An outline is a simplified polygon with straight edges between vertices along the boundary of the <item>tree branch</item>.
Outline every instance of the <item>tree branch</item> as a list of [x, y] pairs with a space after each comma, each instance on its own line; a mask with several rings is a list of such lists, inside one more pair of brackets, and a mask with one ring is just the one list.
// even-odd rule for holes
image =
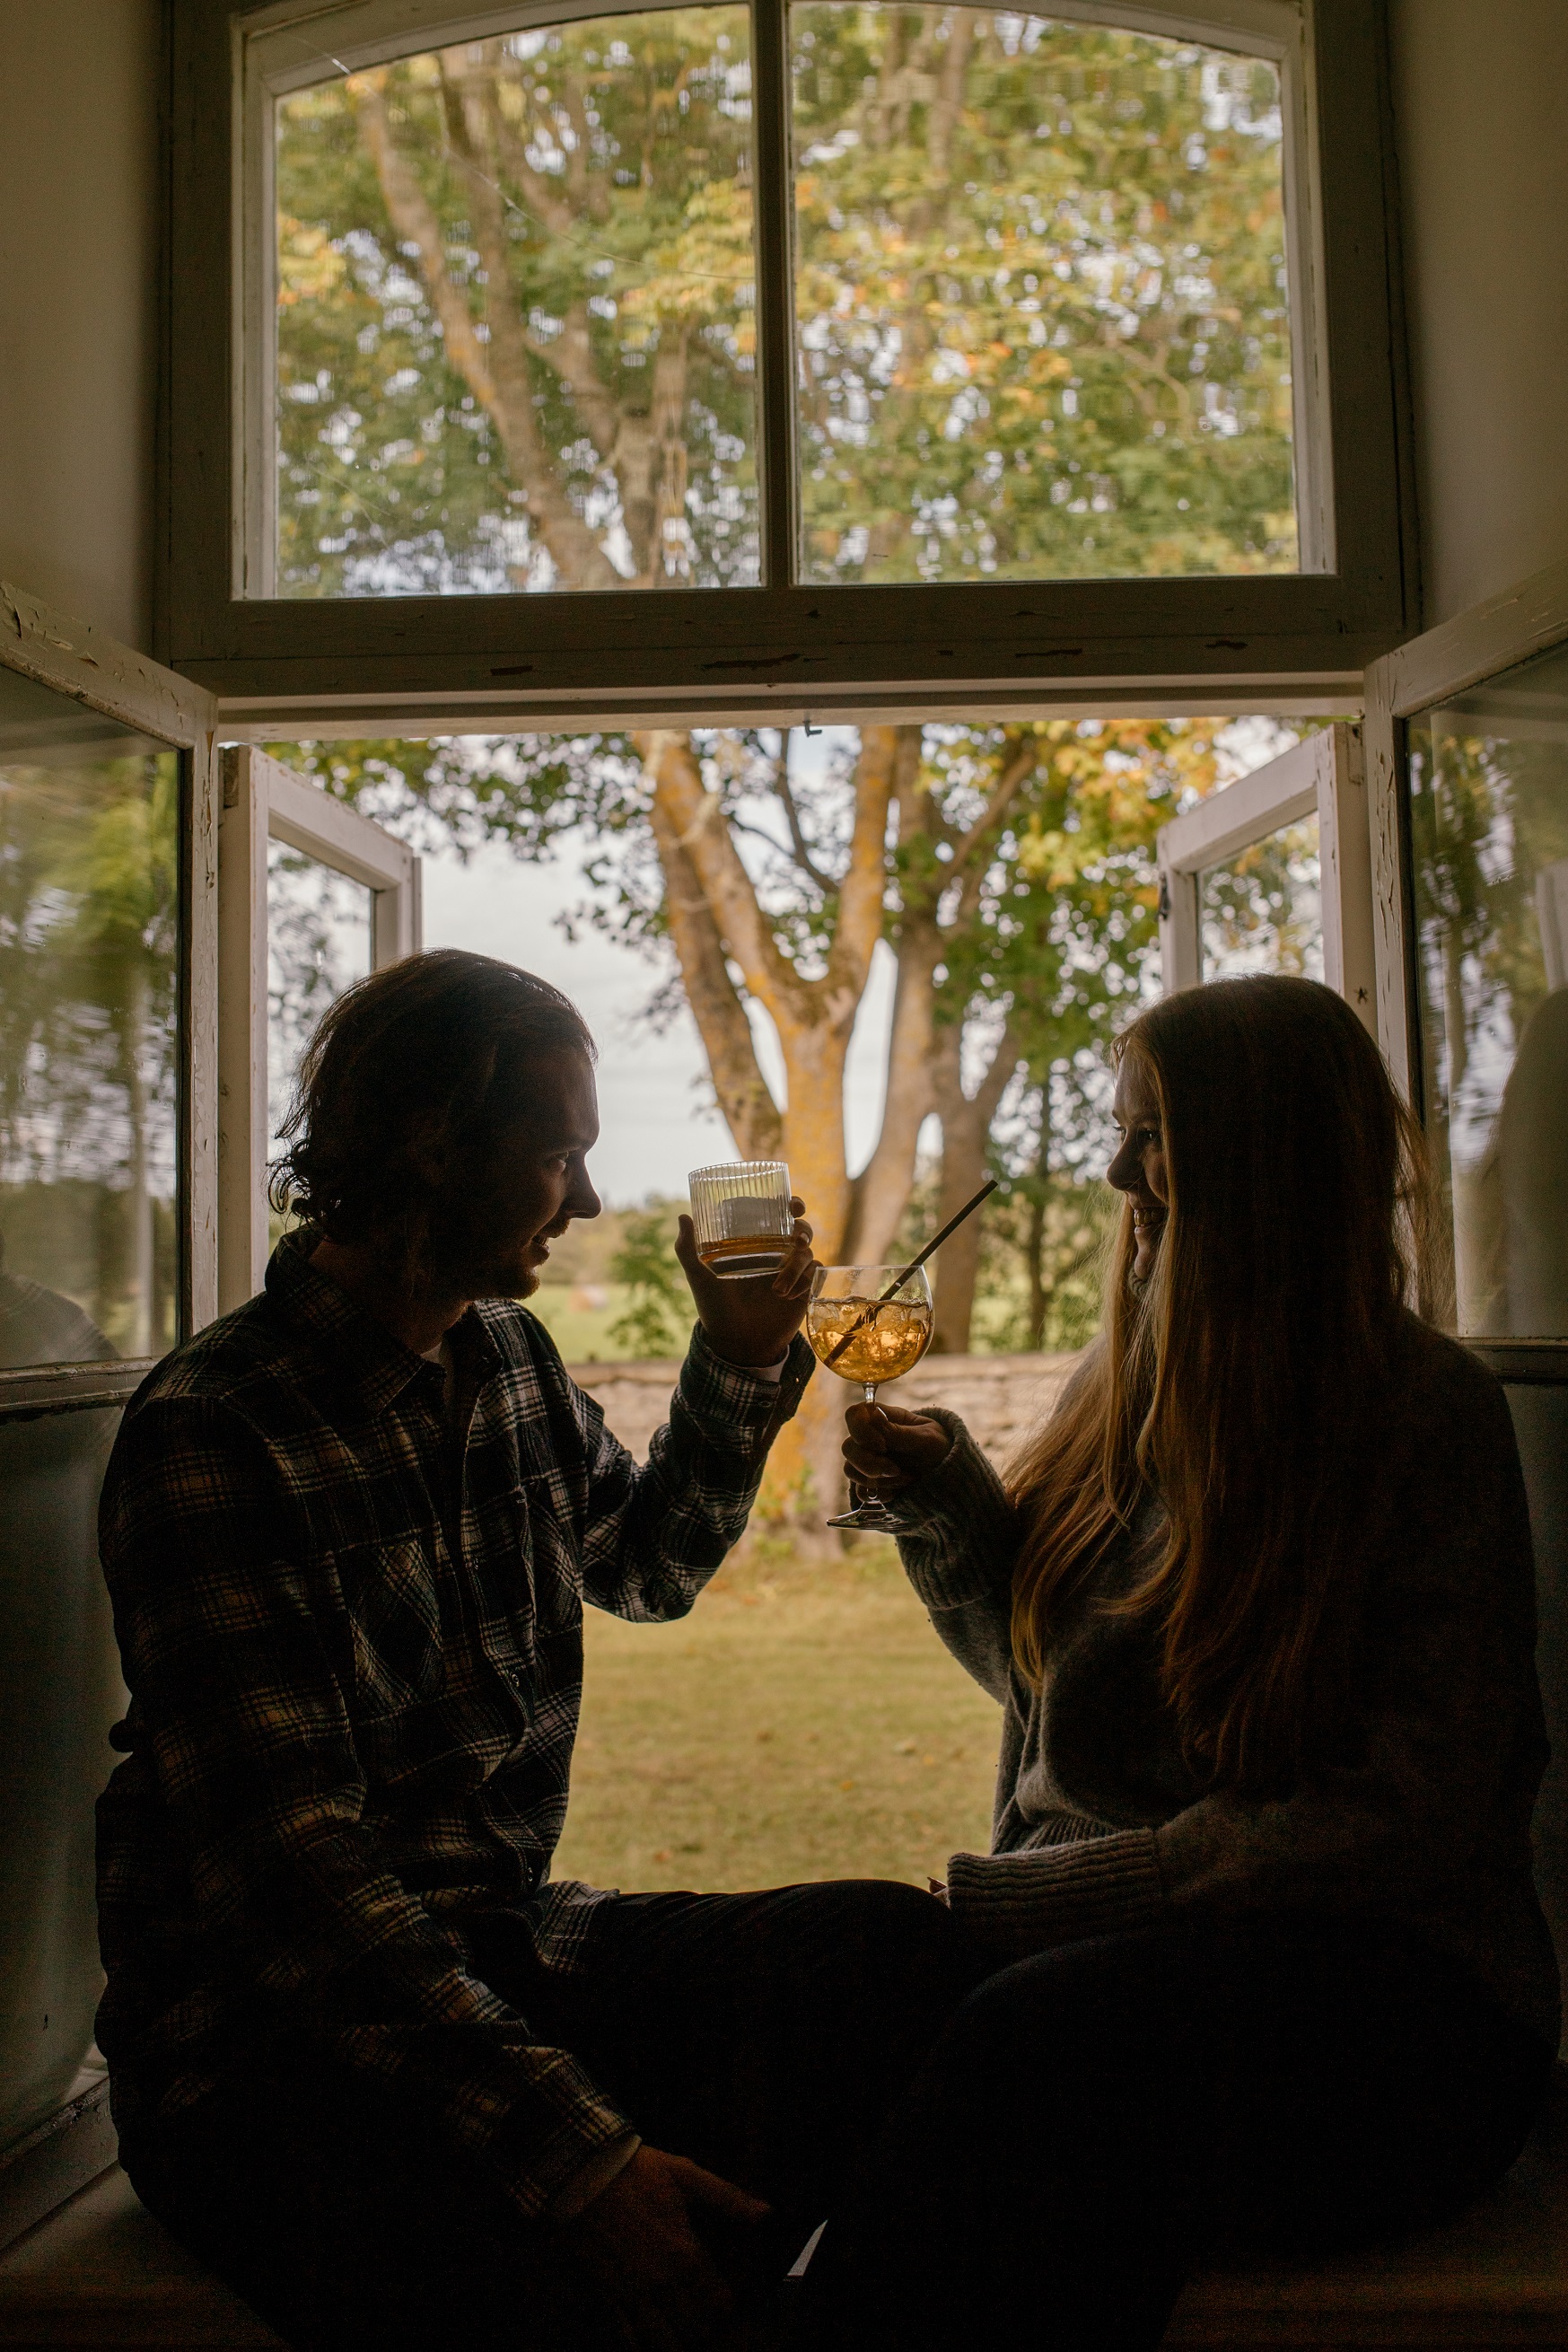
[[838, 883], [816, 864], [806, 838], [789, 779], [787, 751], [777, 764], [774, 778], [774, 788], [785, 812], [797, 866], [826, 896], [836, 894]]
[[902, 737], [913, 730], [869, 726], [862, 729], [855, 775], [855, 816], [847, 870], [838, 886], [840, 912], [825, 980], [834, 1022], [851, 1025], [864, 985], [873, 952], [883, 930], [886, 885], [887, 823]]
[[721, 1111], [743, 1157], [770, 1160], [783, 1156], [782, 1122], [758, 1062], [749, 1019], [728, 971], [720, 938], [695, 873], [668, 816], [655, 797], [651, 811], [651, 827], [664, 881], [666, 914], [688, 1003], [696, 1022]]
[[394, 230], [419, 255], [424, 283], [442, 327], [447, 356], [497, 425], [513, 486], [522, 493], [532, 524], [569, 585], [591, 588], [620, 587], [622, 580], [564, 493], [540, 437], [522, 334], [511, 292], [498, 192], [482, 172], [470, 171], [476, 238], [490, 278], [489, 351], [481, 343], [465, 291], [455, 284], [447, 269], [443, 232], [411, 166], [396, 145], [382, 93], [384, 74], [369, 73], [350, 78], [349, 86]]
[[1032, 739], [1028, 739], [1018, 748], [1012, 760], [1008, 763], [979, 817], [964, 834], [952, 835], [954, 870], [967, 862], [1013, 803], [1024, 785], [1040, 766], [1040, 745]]
[[740, 967], [747, 991], [764, 1005], [780, 1027], [806, 1028], [813, 1025], [812, 984], [800, 979], [779, 949], [730, 834], [719, 797], [706, 791], [688, 737], [661, 729], [632, 737], [653, 784], [654, 803], [667, 819], [693, 866], [718, 934]]
[[487, 413], [500, 421], [489, 365], [465, 294], [454, 284], [446, 267], [444, 237], [435, 214], [426, 201], [412, 168], [395, 144], [383, 96], [384, 72], [351, 75], [347, 83], [365, 143], [370, 152], [392, 223], [401, 240], [417, 250], [427, 291], [441, 325], [447, 355]]

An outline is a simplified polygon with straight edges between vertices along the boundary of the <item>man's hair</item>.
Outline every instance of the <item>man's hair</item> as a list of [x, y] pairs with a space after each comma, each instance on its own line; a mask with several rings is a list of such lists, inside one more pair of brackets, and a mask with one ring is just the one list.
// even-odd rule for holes
[[347, 989], [323, 1016], [304, 1055], [283, 1135], [287, 1148], [272, 1165], [269, 1194], [278, 1213], [291, 1211], [315, 1235], [345, 1244], [402, 1231], [406, 1247], [418, 1248], [425, 1216], [449, 1163], [513, 1122], [528, 1099], [530, 1066], [564, 1048], [595, 1057], [591, 1034], [570, 1000], [545, 981], [501, 961], [451, 948], [410, 956]]

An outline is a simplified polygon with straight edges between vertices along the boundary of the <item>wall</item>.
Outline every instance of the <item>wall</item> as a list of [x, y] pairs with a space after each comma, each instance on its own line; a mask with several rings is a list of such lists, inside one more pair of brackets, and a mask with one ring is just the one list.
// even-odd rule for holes
[[1557, 0], [1390, 0], [1393, 89], [1399, 169], [1427, 625], [1434, 625], [1568, 554], [1568, 4]]
[[[1027, 1432], [1046, 1417], [1077, 1359], [1076, 1355], [934, 1355], [883, 1391], [885, 1400], [912, 1410], [939, 1402], [958, 1413], [998, 1467], [1008, 1461]], [[645, 1459], [652, 1433], [667, 1418], [670, 1395], [680, 1365], [655, 1360], [624, 1363], [579, 1363], [569, 1367], [572, 1378], [601, 1404], [609, 1427], [641, 1459]], [[855, 1392], [846, 1383], [842, 1399], [847, 1405]]]
[[141, 649], [150, 650], [152, 621], [155, 362], [158, 327], [158, 108], [161, 31], [160, 0], [0, 0], [0, 575]]

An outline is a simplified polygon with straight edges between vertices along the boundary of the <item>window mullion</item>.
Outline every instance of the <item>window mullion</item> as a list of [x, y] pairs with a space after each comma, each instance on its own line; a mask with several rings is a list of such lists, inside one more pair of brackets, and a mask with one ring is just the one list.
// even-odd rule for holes
[[792, 584], [797, 568], [791, 224], [792, 194], [789, 163], [789, 84], [787, 0], [752, 0], [752, 45], [755, 116], [755, 231], [757, 270], [758, 380], [762, 580], [771, 588]]

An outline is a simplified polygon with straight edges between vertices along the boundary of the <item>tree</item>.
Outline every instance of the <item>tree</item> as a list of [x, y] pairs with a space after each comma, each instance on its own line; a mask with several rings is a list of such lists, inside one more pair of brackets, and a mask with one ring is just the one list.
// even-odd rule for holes
[[[1048, 720], [985, 727], [872, 728], [820, 740], [767, 731], [315, 746], [305, 754], [328, 786], [390, 815], [406, 793], [460, 842], [492, 836], [538, 858], [568, 829], [588, 835], [601, 891], [591, 918], [657, 958], [697, 1023], [720, 1109], [744, 1155], [787, 1158], [827, 1259], [879, 1263], [891, 1247], [911, 1191], [920, 1128], [933, 1112], [943, 1120], [942, 1214], [978, 1186], [996, 1103], [1020, 1064], [1042, 1076], [1101, 1040], [1142, 989], [1155, 924], [1153, 834], [1184, 797], [1209, 789], [1223, 771], [1212, 723]], [[866, 1168], [852, 1180], [844, 1140], [844, 1063], [878, 940], [886, 940], [897, 964], [882, 1131]], [[978, 1228], [937, 1268], [938, 1344], [967, 1346]], [[802, 1451], [826, 1490], [832, 1400], [814, 1393], [798, 1451], [786, 1448], [780, 1475], [793, 1480]], [[786, 1098], [776, 1104], [764, 1077], [752, 1024], [758, 1010], [772, 1024], [785, 1065]]]
[[173, 1339], [170, 1213], [175, 1183], [174, 1119], [178, 891], [177, 761], [170, 754], [35, 767], [8, 761], [0, 805], [0, 1150], [6, 1189], [12, 1271], [28, 1270], [77, 1297], [112, 1342], [130, 1354], [153, 1354]]
[[794, 10], [802, 467], [807, 575], [822, 581], [1009, 578], [1292, 569], [1296, 560], [1278, 80], [1272, 67], [1177, 40], [968, 7], [838, 5]]
[[[1272, 68], [1186, 42], [949, 6], [810, 6], [793, 15], [804, 573], [824, 581], [1290, 568], [1294, 560], [1279, 95]], [[654, 11], [465, 43], [304, 90], [279, 104], [279, 589], [294, 595], [443, 588], [742, 584], [758, 578], [747, 16], [723, 7]], [[1046, 951], [1054, 1005], [1070, 961], [1043, 907], [1017, 921], [1004, 880], [1052, 740], [1031, 729], [961, 730], [933, 765], [918, 728], [869, 727], [827, 787], [795, 773], [789, 743], [671, 732], [523, 754], [524, 846], [556, 823], [536, 786], [630, 856], [617, 868], [622, 919], [673, 947], [727, 1120], [746, 1152], [787, 1150], [830, 1251], [880, 1257], [898, 1226], [922, 1118], [940, 1109], [954, 1189], [982, 1163], [991, 1111], [1029, 1041], [1001, 1009], [1008, 957]], [[841, 1079], [856, 1009], [888, 919], [900, 969], [887, 1111], [873, 1162], [852, 1185], [843, 1161]], [[964, 1344], [977, 1237], [967, 1233], [939, 1277], [941, 1338]], [[749, 1007], [772, 1019], [789, 1075], [783, 1115], [761, 1082]], [[608, 809], [594, 760], [628, 803]], [[970, 972], [970, 933], [991, 940]], [[888, 906], [889, 824], [898, 845]]]
[[[1273, 67], [1186, 41], [953, 5], [841, 5], [792, 12], [804, 576], [824, 582], [1288, 570], [1296, 562], [1280, 93]], [[295, 595], [439, 588], [740, 584], [758, 577], [748, 20], [733, 7], [662, 9], [465, 43], [302, 90], [278, 106], [279, 591]]]

